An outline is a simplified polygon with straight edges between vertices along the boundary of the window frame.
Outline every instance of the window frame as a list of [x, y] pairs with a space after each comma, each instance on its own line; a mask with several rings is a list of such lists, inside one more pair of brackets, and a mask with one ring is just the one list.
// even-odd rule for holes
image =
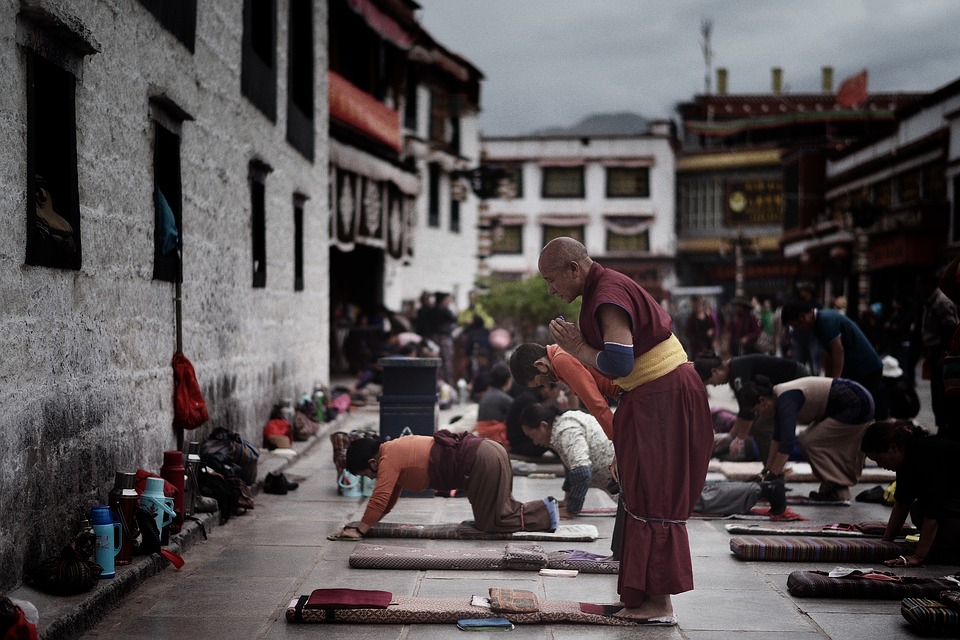
[[[646, 166], [619, 166], [615, 165], [605, 167], [605, 196], [610, 199], [633, 198], [651, 198], [650, 172], [650, 167]], [[639, 190], [631, 193], [614, 193], [612, 189], [613, 177], [618, 172], [639, 172], [643, 177]]]
[[[541, 167], [541, 198], [546, 199], [581, 199], [585, 198], [585, 167], [582, 165], [568, 166], [564, 165], [545, 165]], [[578, 188], [560, 193], [552, 193], [548, 190], [551, 180], [551, 176], [556, 177], [564, 172], [576, 173], [579, 181]]]

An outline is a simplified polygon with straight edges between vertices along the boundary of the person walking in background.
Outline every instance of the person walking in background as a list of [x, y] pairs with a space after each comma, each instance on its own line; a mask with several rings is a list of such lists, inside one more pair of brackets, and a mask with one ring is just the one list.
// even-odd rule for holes
[[553, 338], [563, 350], [610, 378], [622, 391], [613, 422], [613, 440], [618, 463], [621, 503], [626, 513], [620, 557], [618, 589], [624, 607], [616, 615], [649, 624], [676, 625], [671, 595], [693, 589], [693, 574], [686, 523], [702, 491], [713, 446], [712, 421], [705, 388], [688, 360], [684, 349], [671, 330], [671, 318], [649, 293], [628, 277], [593, 261], [582, 244], [566, 236], [550, 241], [540, 252], [538, 267], [550, 293], [569, 303], [583, 297], [578, 326], [558, 318], [548, 324]]
[[843, 378], [856, 381], [865, 387], [871, 394], [875, 404], [876, 419], [887, 419], [889, 410], [882, 375], [883, 364], [880, 356], [860, 329], [851, 319], [837, 311], [817, 309], [809, 303], [791, 302], [784, 305], [782, 312], [782, 322], [801, 332], [812, 333], [823, 349], [823, 375], [832, 378]]
[[951, 433], [960, 439], [960, 396], [946, 396], [943, 371], [944, 357], [950, 347], [950, 343], [960, 323], [956, 306], [939, 287], [939, 276], [929, 273], [917, 278], [917, 292], [922, 305], [921, 337], [922, 341], [922, 376], [930, 381], [931, 406], [939, 435], [947, 435]]
[[905, 297], [901, 295], [894, 295], [890, 302], [890, 312], [883, 324], [884, 338], [889, 354], [894, 357], [903, 369], [905, 379], [913, 384], [915, 380], [916, 359], [912, 342], [913, 311]]
[[718, 332], [716, 319], [706, 299], [700, 296], [695, 296], [692, 300], [692, 310], [686, 321], [686, 336], [689, 344], [688, 355], [693, 358], [702, 353], [716, 350]]
[[433, 339], [439, 347], [441, 360], [440, 371], [440, 378], [449, 385], [456, 385], [456, 380], [454, 374], [454, 332], [457, 327], [457, 317], [452, 309], [453, 301], [452, 294], [445, 292], [437, 292], [434, 297], [433, 318]]
[[[874, 403], [870, 393], [857, 382], [840, 378], [806, 377], [783, 383], [774, 386], [765, 376], [758, 376], [744, 384], [741, 393], [743, 404], [759, 414], [774, 418], [774, 430], [769, 457], [761, 476], [765, 480], [784, 477], [785, 466], [796, 442], [820, 484], [819, 490], [810, 492], [810, 499], [827, 502], [850, 500], [850, 487], [858, 482], [865, 461], [860, 449], [861, 436], [874, 418]], [[798, 423], [808, 425], [798, 437], [797, 432]]]
[[[813, 375], [820, 375], [821, 371], [822, 356], [821, 347], [816, 337], [809, 332], [799, 331], [790, 327], [782, 317], [783, 306], [781, 309], [781, 324], [783, 329], [790, 334], [791, 342], [791, 357], [801, 363], [807, 365]], [[816, 296], [816, 287], [812, 282], [802, 281], [797, 284], [797, 300], [814, 308], [820, 308], [821, 305]]]
[[751, 301], [745, 297], [739, 296], [733, 299], [733, 314], [729, 322], [729, 332], [728, 355], [733, 356], [739, 356], [751, 354], [756, 352], [756, 342], [761, 333], [761, 328], [758, 318], [753, 314]]

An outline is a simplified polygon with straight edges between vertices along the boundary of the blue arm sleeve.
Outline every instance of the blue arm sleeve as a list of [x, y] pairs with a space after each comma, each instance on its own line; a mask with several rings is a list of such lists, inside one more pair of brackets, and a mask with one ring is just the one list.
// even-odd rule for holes
[[609, 342], [606, 341], [604, 350], [599, 353], [597, 359], [597, 367], [600, 372], [611, 376], [620, 377], [628, 375], [633, 369], [634, 361], [633, 350], [632, 346]]
[[797, 416], [805, 401], [805, 396], [800, 390], [794, 389], [780, 394], [777, 399], [773, 439], [779, 441], [778, 452], [789, 455], [793, 450], [796, 439]]
[[592, 472], [590, 466], [582, 466], [573, 469], [568, 472], [566, 477], [570, 487], [570, 493], [566, 508], [569, 513], [573, 515], [579, 514], [582, 509], [587, 492], [591, 485], [592, 477]]

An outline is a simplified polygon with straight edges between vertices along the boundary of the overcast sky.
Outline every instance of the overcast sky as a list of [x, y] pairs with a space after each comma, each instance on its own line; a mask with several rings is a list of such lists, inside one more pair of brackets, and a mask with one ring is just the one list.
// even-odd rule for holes
[[[420, 24], [442, 45], [466, 58], [483, 72], [480, 124], [484, 135], [522, 134], [552, 126], [570, 126], [590, 114], [630, 111], [651, 119], [676, 117], [675, 105], [705, 91], [705, 67], [700, 26], [705, 19], [712, 21], [712, 68], [728, 68], [728, 94], [769, 92], [772, 67], [782, 67], [785, 92], [819, 92], [822, 66], [834, 67], [834, 88], [864, 67], [869, 71], [869, 91], [932, 91], [960, 78], [960, 0], [418, 0]], [[715, 90], [715, 71], [710, 79]]]

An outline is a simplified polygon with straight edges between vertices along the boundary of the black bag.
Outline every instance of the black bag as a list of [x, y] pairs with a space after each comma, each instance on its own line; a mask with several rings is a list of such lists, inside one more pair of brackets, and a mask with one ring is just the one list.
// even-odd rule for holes
[[249, 486], [256, 484], [258, 460], [260, 454], [259, 450], [255, 445], [238, 434], [222, 427], [217, 427], [201, 445], [200, 456], [203, 463], [211, 466], [225, 477], [236, 476]]

